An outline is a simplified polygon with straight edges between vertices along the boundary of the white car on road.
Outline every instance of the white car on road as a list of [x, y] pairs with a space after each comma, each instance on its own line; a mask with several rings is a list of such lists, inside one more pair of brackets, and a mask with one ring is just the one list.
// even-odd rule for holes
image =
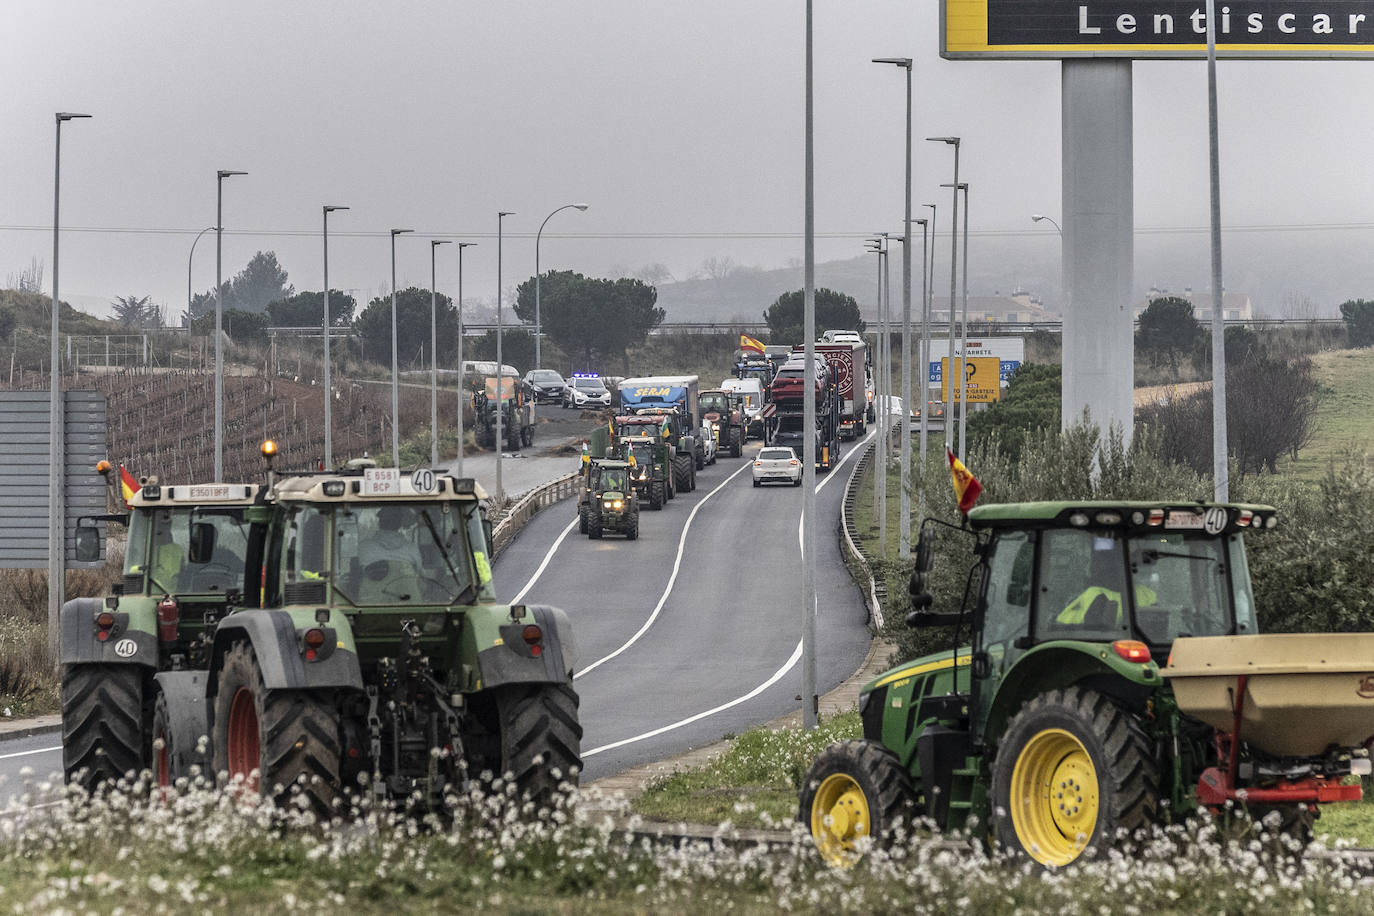
[[761, 449], [753, 464], [752, 473], [754, 487], [760, 487], [764, 482], [773, 481], [787, 482], [794, 486], [800, 486], [802, 482], [802, 470], [800, 462], [791, 448], [785, 447], [766, 447]]

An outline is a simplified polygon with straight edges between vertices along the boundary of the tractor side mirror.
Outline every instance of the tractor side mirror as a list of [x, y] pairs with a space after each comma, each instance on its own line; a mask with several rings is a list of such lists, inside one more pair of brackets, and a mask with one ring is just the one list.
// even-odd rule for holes
[[484, 515], [482, 519], [482, 527], [486, 543], [486, 552], [489, 558], [494, 554], [493, 545], [494, 539], [493, 530], [493, 526], [489, 518]]
[[99, 531], [94, 525], [86, 524], [78, 524], [74, 532], [76, 560], [84, 562], [96, 561], [100, 559], [100, 552]]
[[931, 528], [923, 527], [919, 535], [916, 550], [915, 571], [923, 575], [930, 572], [933, 567], [933, 557], [935, 534]]
[[199, 522], [191, 526], [188, 555], [190, 562], [200, 564], [208, 563], [213, 555], [217, 537], [217, 531], [211, 523]]

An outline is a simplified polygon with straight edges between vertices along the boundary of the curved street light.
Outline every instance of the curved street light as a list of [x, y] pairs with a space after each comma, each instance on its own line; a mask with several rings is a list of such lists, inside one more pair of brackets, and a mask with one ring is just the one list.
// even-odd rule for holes
[[535, 368], [542, 368], [541, 334], [542, 330], [541, 311], [540, 243], [543, 230], [548, 221], [557, 213], [570, 208], [586, 211], [589, 205], [581, 203], [574, 203], [561, 206], [550, 212], [541, 224], [536, 237], [536, 284], [535, 295], [536, 317], [535, 340], [536, 353]]

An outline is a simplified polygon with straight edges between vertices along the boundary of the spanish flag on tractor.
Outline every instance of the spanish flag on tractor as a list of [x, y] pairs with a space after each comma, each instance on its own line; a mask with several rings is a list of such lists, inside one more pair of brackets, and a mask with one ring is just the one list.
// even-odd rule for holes
[[956, 457], [952, 451], [947, 449], [947, 457], [951, 470], [953, 487], [960, 512], [966, 515], [974, 505], [982, 490], [982, 486], [961, 461]]
[[121, 464], [119, 467], [120, 477], [120, 484], [122, 495], [126, 508], [130, 508], [130, 501], [139, 489], [139, 485], [131, 473]]
[[765, 353], [765, 348], [764, 344], [749, 336], [741, 334], [739, 346], [741, 350], [753, 351], [761, 354]]

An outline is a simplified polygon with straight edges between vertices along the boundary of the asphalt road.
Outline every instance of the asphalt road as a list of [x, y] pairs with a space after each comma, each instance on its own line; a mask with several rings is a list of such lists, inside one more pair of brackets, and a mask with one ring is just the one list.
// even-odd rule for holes
[[[797, 709], [801, 690], [799, 593], [802, 573], [799, 536], [803, 493], [797, 487], [751, 487], [750, 462], [759, 445], [751, 442], [741, 459], [724, 458], [699, 473], [697, 491], [680, 495], [660, 511], [642, 510], [639, 540], [631, 542], [612, 534], [596, 542], [576, 531], [574, 502], [568, 501], [536, 515], [494, 565], [499, 600], [561, 605], [572, 619], [579, 656], [577, 681], [584, 728], [585, 782], [706, 744]], [[839, 556], [838, 529], [844, 482], [860, 449], [858, 443], [845, 443], [840, 467], [818, 478], [817, 641], [819, 694], [838, 684], [861, 665], [869, 645], [865, 607]], [[53, 734], [0, 741], [0, 804], [61, 771], [60, 738]]]

